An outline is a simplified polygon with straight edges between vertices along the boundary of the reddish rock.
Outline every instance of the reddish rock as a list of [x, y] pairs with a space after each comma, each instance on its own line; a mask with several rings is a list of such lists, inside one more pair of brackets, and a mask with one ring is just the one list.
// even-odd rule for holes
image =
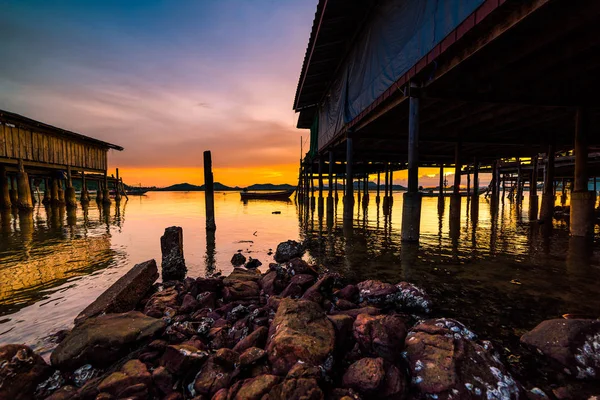
[[196, 278], [196, 284], [199, 293], [206, 292], [210, 292], [219, 293], [223, 286], [223, 280], [218, 278]]
[[394, 315], [381, 315], [373, 316], [366, 314], [359, 314], [356, 319], [353, 328], [353, 334], [356, 341], [360, 346], [362, 351], [366, 354], [382, 357], [387, 360], [393, 362], [398, 361], [402, 353], [404, 340], [406, 336], [407, 330], [404, 321], [401, 317]]
[[[49, 396], [44, 399], [46, 400], [68, 400], [77, 398], [78, 393], [78, 389], [76, 387], [69, 385], [64, 386], [57, 390]], [[19, 399], [18, 397], [15, 399]]]
[[229, 387], [233, 374], [232, 370], [220, 364], [215, 362], [213, 358], [209, 358], [208, 360], [197, 374], [194, 380], [193, 387], [196, 393], [200, 395], [211, 396], [221, 389]]
[[176, 280], [183, 280], [187, 272], [183, 252], [183, 232], [181, 227], [173, 226], [165, 229], [165, 234], [160, 238], [162, 257], [162, 261], [161, 268], [163, 281]]
[[138, 360], [130, 360], [122, 367], [120, 372], [114, 372], [104, 379], [98, 386], [98, 390], [104, 393], [108, 393], [114, 396], [125, 397], [129, 397], [124, 393], [129, 387], [136, 386], [135, 388], [130, 390], [130, 393], [142, 392], [152, 380], [152, 376], [147, 369], [144, 363]]
[[[150, 298], [146, 304], [144, 308], [144, 314], [156, 318], [161, 318], [165, 313], [166, 309], [176, 309], [178, 306], [178, 301], [177, 301], [179, 293], [174, 287], [171, 287], [155, 293]], [[169, 316], [172, 317], [173, 315]]]
[[301, 274], [309, 274], [314, 276], [318, 275], [317, 271], [313, 268], [305, 261], [300, 258], [294, 258], [284, 264], [286, 269], [289, 273], [289, 274], [293, 276]]
[[378, 304], [384, 304], [388, 296], [392, 295], [399, 291], [399, 290], [395, 285], [375, 280], [367, 280], [357, 284], [357, 289], [359, 290], [360, 302], [365, 301], [369, 303]]
[[591, 319], [554, 319], [544, 321], [532, 330], [521, 337], [521, 342], [533, 347], [565, 368], [578, 379], [591, 379], [600, 377], [600, 321]]
[[340, 299], [343, 299], [350, 302], [353, 302], [358, 298], [359, 292], [358, 288], [354, 285], [347, 285], [342, 289], [336, 292], [334, 295]]
[[336, 346], [337, 354], [341, 354], [350, 346], [351, 340], [353, 336], [353, 328], [354, 320], [352, 317], [345, 315], [329, 315], [328, 318], [332, 323], [334, 327], [335, 331], [336, 341]]
[[336, 309], [342, 311], [350, 310], [358, 308], [357, 307], [357, 305], [351, 302], [344, 299], [336, 299], [334, 303]]
[[214, 355], [213, 361], [217, 363], [226, 367], [232, 370], [239, 362], [239, 353], [230, 349], [226, 348], [222, 348], [217, 351]]
[[170, 372], [164, 367], [161, 366], [152, 371], [152, 380], [155, 387], [159, 389], [159, 391], [166, 395], [173, 392], [174, 379]]
[[324, 395], [318, 384], [317, 380], [312, 378], [300, 378], [298, 379], [286, 379], [281, 383], [274, 386], [268, 394], [267, 400], [280, 400], [284, 399], [295, 400], [324, 400]]
[[326, 358], [332, 354], [335, 342], [335, 332], [332, 325], [318, 305], [310, 301], [287, 299], [282, 299], [269, 332], [269, 337], [267, 345], [267, 353], [274, 373], [278, 375], [286, 374], [293, 365], [300, 360], [315, 365], [319, 365], [324, 362]]
[[213, 396], [211, 400], [227, 400], [228, 393], [228, 389], [221, 389]]
[[209, 355], [204, 351], [199, 350], [198, 348], [187, 345], [169, 345], [166, 349], [161, 360], [160, 364], [167, 368], [167, 370], [173, 374], [182, 375], [186, 373], [191, 369], [198, 368]]
[[33, 393], [37, 385], [45, 379], [50, 373], [50, 368], [43, 359], [27, 346], [15, 344], [0, 345], [0, 399], [9, 399], [22, 400], [33, 398]]
[[236, 344], [232, 349], [240, 354], [249, 348], [254, 347], [264, 348], [267, 339], [268, 333], [268, 329], [265, 327], [260, 327], [254, 331]]
[[180, 313], [185, 314], [189, 314], [196, 310], [199, 306], [199, 304], [197, 300], [192, 295], [188, 293], [183, 298], [181, 306], [179, 310]]
[[81, 323], [88, 318], [102, 314], [113, 313], [121, 313], [134, 310], [136, 306], [144, 296], [149, 291], [159, 275], [155, 260], [150, 260], [136, 265], [114, 283], [76, 317], [75, 322], [76, 325]]
[[288, 297], [297, 298], [301, 297], [305, 289], [310, 286], [314, 283], [315, 279], [312, 275], [303, 274], [293, 276], [289, 284], [286, 288], [281, 294], [281, 297]]
[[242, 353], [239, 358], [239, 362], [241, 366], [248, 366], [255, 363], [260, 360], [266, 356], [266, 351], [262, 349], [255, 347], [251, 347]]
[[400, 309], [414, 311], [418, 311], [426, 313], [430, 312], [431, 306], [431, 300], [427, 293], [421, 288], [407, 282], [401, 282], [395, 286], [400, 290], [394, 296], [393, 301]]
[[382, 386], [385, 379], [385, 375], [384, 362], [383, 358], [364, 358], [352, 364], [345, 373], [342, 380], [342, 385], [348, 388], [352, 388], [364, 394], [374, 393]]
[[365, 307], [343, 311], [341, 311], [333, 313], [333, 314], [338, 315], [347, 315], [355, 319], [358, 315], [362, 314], [375, 315], [380, 315], [381, 313], [381, 309], [374, 307], [370, 306], [366, 306], [368, 307]]
[[239, 300], [257, 299], [260, 293], [260, 289], [258, 284], [253, 281], [249, 280], [247, 281], [234, 281], [224, 287], [223, 292], [223, 297], [224, 301], [229, 302]]
[[274, 256], [275, 261], [279, 263], [283, 263], [291, 260], [295, 258], [301, 258], [305, 251], [304, 246], [300, 243], [292, 240], [288, 240], [288, 241], [280, 243], [277, 247], [276, 252]]
[[385, 377], [383, 386], [380, 389], [380, 394], [382, 398], [389, 399], [400, 399], [404, 398], [404, 395], [407, 390], [407, 382], [406, 378], [402, 372], [394, 365], [390, 363], [384, 364], [385, 370]]
[[424, 397], [436, 397], [440, 399], [459, 398], [476, 398], [480, 396], [487, 398], [518, 399], [523, 394], [520, 385], [516, 383], [502, 363], [489, 342], [476, 343], [475, 335], [459, 322], [451, 319], [434, 319], [420, 323], [409, 332], [405, 342], [406, 354], [412, 377], [412, 387]]
[[248, 282], [246, 281], [258, 282], [263, 277], [260, 273], [254, 270], [249, 270], [245, 268], [234, 268], [230, 275], [223, 279], [223, 283], [225, 286], [229, 286], [236, 282]]
[[132, 311], [127, 313], [119, 314], [110, 314], [88, 319], [74, 328], [52, 353], [51, 358], [52, 364], [59, 368], [75, 368], [88, 363], [98, 367], [107, 366], [127, 353], [133, 348], [147, 342], [164, 330], [165, 325], [164, 321], [146, 316], [139, 312]]
[[322, 372], [320, 368], [302, 362], [298, 362], [291, 368], [286, 377], [286, 379], [292, 379], [309, 378], [318, 380], [322, 378]]
[[262, 277], [259, 282], [260, 287], [265, 295], [271, 296], [276, 295], [282, 292], [287, 286], [290, 280], [290, 276], [283, 270], [278, 266], [275, 270], [270, 271], [264, 275]]
[[215, 292], [210, 292], [206, 291], [201, 293], [196, 297], [197, 303], [198, 301], [197, 308], [198, 309], [212, 309], [216, 308], [217, 296]]
[[277, 384], [278, 384], [281, 378], [274, 375], [264, 375], [238, 382], [228, 391], [228, 399], [235, 400], [260, 400]]
[[235, 267], [239, 267], [245, 264], [246, 262], [246, 257], [242, 254], [238, 252], [233, 255], [231, 259], [231, 264]]

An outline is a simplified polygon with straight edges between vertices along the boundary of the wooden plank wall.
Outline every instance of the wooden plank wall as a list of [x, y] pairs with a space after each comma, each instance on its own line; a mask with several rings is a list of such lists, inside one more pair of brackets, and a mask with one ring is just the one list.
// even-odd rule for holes
[[83, 142], [22, 128], [14, 127], [4, 124], [0, 124], [0, 157], [4, 157], [17, 159], [21, 158], [25, 161], [31, 161], [50, 164], [100, 170], [107, 170], [107, 155], [108, 149]]

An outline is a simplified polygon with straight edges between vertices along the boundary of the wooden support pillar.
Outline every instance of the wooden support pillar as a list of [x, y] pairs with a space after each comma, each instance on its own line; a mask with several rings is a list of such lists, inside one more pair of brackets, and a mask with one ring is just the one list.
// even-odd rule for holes
[[418, 96], [416, 85], [411, 83], [409, 96], [408, 159], [408, 191], [404, 194], [403, 199], [402, 225], [401, 230], [402, 241], [409, 242], [418, 242], [420, 235], [421, 201], [422, 195], [418, 189], [418, 176], [419, 154], [418, 144], [419, 140], [419, 124], [420, 102]]
[[460, 224], [461, 198], [460, 188], [461, 182], [461, 173], [462, 168], [461, 161], [461, 145], [460, 142], [455, 144], [455, 150], [454, 165], [455, 163], [453, 192], [450, 203], [450, 230], [452, 238], [458, 237], [458, 233]]
[[561, 200], [560, 198], [561, 206], [565, 207], [564, 206], [566, 205], [567, 195], [566, 189], [567, 185], [567, 180], [564, 178], [562, 178], [561, 183]]
[[444, 194], [444, 169], [443, 165], [440, 166], [439, 179], [439, 197], [442, 198], [443, 198]]
[[555, 148], [554, 144], [550, 144], [548, 148], [544, 182], [544, 188], [542, 198], [540, 214], [540, 220], [551, 224], [553, 218], [555, 197], [554, 194], [554, 170]]
[[17, 183], [17, 177], [13, 175], [9, 178], [11, 183], [11, 187], [9, 191], [9, 195], [11, 203], [13, 207], [17, 207], [18, 200]]
[[85, 173], [82, 169], [81, 174], [82, 187], [81, 189], [80, 202], [84, 205], [88, 204], [90, 200], [90, 197], [85, 176]]
[[333, 179], [334, 157], [333, 151], [330, 150], [329, 153], [328, 188], [328, 194], [326, 206], [327, 212], [328, 222], [328, 226], [331, 226], [333, 219], [334, 209], [333, 186], [334, 184]]
[[206, 230], [211, 231], [215, 231], [216, 227], [214, 209], [214, 186], [212, 168], [212, 159], [210, 151], [204, 151], [204, 171], [205, 193], [206, 224]]
[[72, 175], [71, 166], [67, 166], [67, 186], [65, 192], [65, 196], [66, 204], [68, 208], [76, 208], [77, 206], [76, 195], [75, 189], [72, 184]]
[[108, 185], [108, 177], [106, 169], [104, 172], [104, 179], [102, 197], [102, 201], [103, 205], [107, 205], [111, 204], [110, 193], [110, 191]]
[[4, 209], [4, 210], [12, 208], [12, 203], [10, 197], [10, 191], [8, 178], [6, 173], [6, 169], [4, 165], [0, 165], [0, 209]]
[[97, 180], [96, 200], [96, 203], [101, 204], [102, 204], [103, 200], [103, 191], [102, 184], [101, 180]]
[[470, 199], [471, 191], [471, 176], [467, 166], [466, 177], [467, 175], [467, 185], [466, 190], [467, 198]]
[[474, 158], [473, 167], [473, 185], [472, 200], [476, 202], [478, 202], [479, 190], [479, 162], [477, 158]]
[[116, 172], [115, 191], [115, 200], [116, 202], [120, 202], [122, 197], [121, 193], [121, 189], [119, 186], [120, 181], [119, 174], [119, 170], [120, 169], [116, 168]]
[[318, 215], [321, 216], [324, 214], [324, 196], [323, 198], [324, 186], [323, 178], [324, 170], [323, 172], [324, 166], [324, 162], [323, 155], [320, 155], [318, 159], [318, 211]]
[[48, 178], [44, 178], [44, 196], [42, 202], [45, 205], [47, 205], [51, 203], [51, 188], [50, 181]]
[[353, 138], [349, 135], [346, 140], [346, 179], [344, 209], [344, 220], [348, 221], [352, 221], [353, 213], [354, 198], [353, 185]]
[[363, 200], [363, 204], [366, 206], [368, 203], [370, 199], [369, 194], [369, 177], [368, 173], [367, 173], [364, 178], [364, 184], [363, 189], [364, 193]]
[[17, 183], [18, 199], [16, 205], [20, 210], [29, 210], [33, 209], [32, 199], [31, 192], [31, 188], [29, 180], [28, 175], [25, 171], [23, 161], [22, 159], [18, 159], [18, 164]]
[[538, 153], [532, 157], [532, 168], [530, 188], [530, 192], [529, 219], [533, 221], [537, 220], [538, 214], [538, 203], [539, 203], [537, 191], [538, 171]]
[[454, 180], [453, 195], [460, 195], [461, 173], [462, 166], [461, 165], [460, 157], [461, 147], [460, 143], [455, 144], [455, 161], [454, 159], [455, 167]]
[[390, 207], [390, 209], [393, 205], [393, 167], [391, 167], [390, 169], [390, 173], [389, 180], [390, 178], [389, 189], [389, 194], [388, 207]]
[[515, 199], [518, 205], [519, 203], [520, 205], [522, 198], [522, 182], [523, 178], [522, 173], [522, 166], [520, 158], [517, 158], [517, 173], [516, 190], [514, 191]]
[[592, 237], [594, 233], [595, 214], [594, 216], [595, 192], [588, 191], [588, 142], [589, 120], [588, 110], [582, 108], [578, 108], [576, 113], [575, 134], [575, 144], [574, 148], [575, 158], [575, 167], [573, 191], [571, 195], [570, 232], [572, 236], [583, 237]]

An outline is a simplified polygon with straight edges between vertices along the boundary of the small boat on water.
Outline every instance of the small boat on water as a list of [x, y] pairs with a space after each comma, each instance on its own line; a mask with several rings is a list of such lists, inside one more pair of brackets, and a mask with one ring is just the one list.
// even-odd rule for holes
[[134, 195], [141, 196], [145, 194], [145, 193], [149, 191], [148, 189], [136, 188], [132, 188], [128, 190], [126, 190], [126, 194], [129, 195]]
[[296, 189], [289, 189], [289, 190], [273, 192], [250, 192], [244, 191], [240, 192], [241, 200], [288, 200], [289, 198]]

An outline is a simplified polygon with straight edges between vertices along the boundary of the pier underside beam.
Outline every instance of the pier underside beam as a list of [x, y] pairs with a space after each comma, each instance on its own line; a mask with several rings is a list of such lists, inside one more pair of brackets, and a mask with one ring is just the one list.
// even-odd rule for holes
[[420, 234], [421, 202], [422, 196], [418, 189], [418, 182], [419, 150], [418, 146], [419, 134], [419, 111], [420, 102], [419, 98], [415, 96], [411, 96], [409, 100], [408, 155], [408, 191], [404, 194], [403, 201], [402, 226], [401, 231], [402, 241], [409, 242], [418, 242]]
[[588, 191], [588, 173], [587, 169], [588, 153], [587, 137], [589, 128], [589, 119], [587, 110], [578, 107], [576, 114], [575, 135], [575, 144], [574, 148], [575, 156], [575, 165], [574, 188], [571, 197], [570, 226], [570, 235], [583, 237], [588, 236], [592, 236], [594, 232], [594, 216], [595, 192]]

